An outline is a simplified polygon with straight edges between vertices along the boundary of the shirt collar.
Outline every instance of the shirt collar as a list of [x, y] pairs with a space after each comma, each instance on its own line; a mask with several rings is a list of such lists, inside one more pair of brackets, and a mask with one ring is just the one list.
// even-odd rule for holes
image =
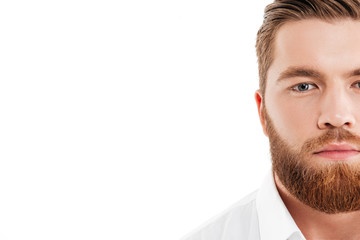
[[287, 209], [280, 196], [275, 185], [274, 179], [272, 170], [271, 172], [270, 170], [265, 179], [258, 192], [256, 200], [256, 206], [258, 214], [260, 233], [261, 240], [275, 240], [298, 239], [305, 239], [301, 232], [294, 221]]

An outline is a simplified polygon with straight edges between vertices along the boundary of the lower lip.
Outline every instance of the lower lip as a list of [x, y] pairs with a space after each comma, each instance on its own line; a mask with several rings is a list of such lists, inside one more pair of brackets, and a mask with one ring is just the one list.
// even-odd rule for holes
[[343, 151], [325, 151], [317, 153], [315, 154], [317, 155], [326, 158], [336, 160], [345, 160], [352, 157], [357, 155], [360, 154], [360, 152], [352, 150], [345, 150]]

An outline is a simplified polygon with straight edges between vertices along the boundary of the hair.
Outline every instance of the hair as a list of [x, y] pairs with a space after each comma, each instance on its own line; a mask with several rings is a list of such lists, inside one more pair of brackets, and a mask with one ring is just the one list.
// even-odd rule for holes
[[265, 8], [263, 23], [257, 34], [256, 47], [256, 51], [258, 60], [259, 72], [259, 86], [261, 94], [264, 96], [266, 87], [267, 72], [273, 61], [274, 47], [274, 42], [277, 31], [283, 24], [287, 22], [315, 18], [327, 21], [350, 18], [348, 19], [359, 20], [360, 18], [360, 0], [276, 0]]

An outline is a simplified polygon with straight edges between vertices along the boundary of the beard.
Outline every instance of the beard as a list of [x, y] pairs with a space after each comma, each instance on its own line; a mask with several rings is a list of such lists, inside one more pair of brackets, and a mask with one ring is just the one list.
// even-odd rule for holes
[[360, 162], [356, 161], [352, 162], [340, 161], [335, 161], [322, 164], [312, 159], [315, 151], [330, 143], [345, 141], [360, 146], [360, 137], [357, 136], [342, 128], [332, 128], [322, 135], [318, 137], [309, 139], [300, 147], [296, 150], [291, 149], [283, 139], [278, 134], [270, 118], [264, 108], [264, 115], [266, 122], [266, 128], [269, 138], [273, 170], [277, 175], [280, 181], [289, 192], [292, 195], [303, 203], [312, 208], [325, 213], [331, 214], [349, 212], [360, 210]]

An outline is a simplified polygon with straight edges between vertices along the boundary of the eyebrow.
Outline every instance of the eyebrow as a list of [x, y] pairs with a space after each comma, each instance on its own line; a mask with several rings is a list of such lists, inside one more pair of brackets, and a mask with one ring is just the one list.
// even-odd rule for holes
[[[305, 77], [309, 78], [318, 79], [320, 80], [325, 78], [325, 75], [318, 71], [314, 69], [307, 67], [289, 67], [284, 71], [282, 72], [277, 80], [277, 82], [281, 82], [282, 81], [290, 78], [301, 77]], [[356, 68], [358, 69], [352, 70], [344, 75], [347, 79], [348, 78], [355, 76], [360, 76], [360, 68]]]
[[347, 77], [360, 76], [360, 68], [356, 69], [352, 71], [348, 74], [347, 73]]
[[[282, 72], [277, 80], [277, 82], [280, 82], [287, 79], [297, 77], [304, 77], [318, 79], [323, 79], [324, 77], [324, 75], [318, 71], [310, 68], [304, 67], [289, 67], [284, 71]], [[358, 69], [358, 73], [360, 76], [360, 69]]]

